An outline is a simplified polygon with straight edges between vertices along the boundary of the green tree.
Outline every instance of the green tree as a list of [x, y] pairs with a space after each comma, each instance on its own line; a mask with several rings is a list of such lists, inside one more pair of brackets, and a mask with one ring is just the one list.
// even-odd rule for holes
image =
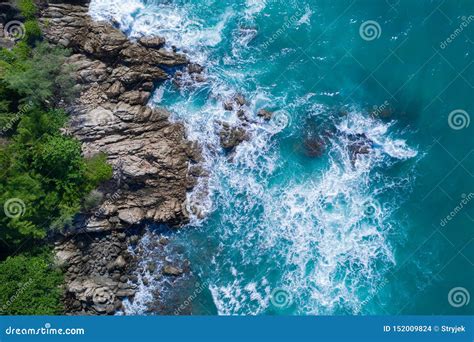
[[21, 205], [21, 214], [8, 215], [5, 211], [0, 213], [0, 238], [13, 247], [17, 246], [28, 240], [42, 239], [47, 236], [48, 232], [62, 229], [71, 224], [74, 215], [80, 211], [84, 196], [94, 189], [102, 182], [109, 179], [112, 174], [112, 167], [106, 163], [106, 156], [102, 154], [86, 159], [82, 156], [80, 143], [75, 139], [61, 135], [60, 129], [68, 118], [64, 112], [56, 110], [45, 111], [38, 108], [33, 108], [22, 116], [15, 133], [10, 141], [6, 146], [1, 147], [0, 167], [4, 175], [0, 179], [0, 204], [4, 205], [14, 199]]
[[17, 3], [18, 8], [23, 16], [28, 19], [32, 19], [35, 18], [38, 11], [37, 7], [33, 0], [19, 0]]
[[60, 271], [51, 266], [51, 252], [47, 250], [35, 256], [21, 255], [10, 257], [0, 263], [0, 315], [56, 315], [62, 313], [61, 297], [62, 291], [60, 287], [63, 281], [63, 277]]
[[14, 91], [21, 97], [21, 101], [25, 103], [31, 102], [37, 105], [52, 107], [49, 104], [53, 103], [60, 99], [71, 98], [75, 93], [73, 85], [72, 69], [64, 66], [65, 58], [70, 54], [69, 50], [56, 46], [51, 45], [45, 42], [37, 43], [35, 48], [31, 49], [24, 43], [20, 43], [11, 51], [6, 52], [4, 48], [0, 56], [0, 71], [2, 74], [0, 78], [8, 89]]

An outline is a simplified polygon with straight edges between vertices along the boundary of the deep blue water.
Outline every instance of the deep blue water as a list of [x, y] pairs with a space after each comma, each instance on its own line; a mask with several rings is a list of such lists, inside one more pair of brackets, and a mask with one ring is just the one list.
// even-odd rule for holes
[[[195, 314], [473, 314], [473, 303], [457, 307], [447, 300], [451, 288], [462, 287], [463, 295], [474, 293], [474, 179], [473, 124], [468, 125], [474, 110], [473, 92], [474, 78], [474, 3], [470, 1], [388, 1], [250, 0], [131, 1], [93, 0], [90, 11], [96, 19], [114, 19], [130, 37], [158, 34], [205, 68], [205, 82], [178, 88], [168, 81], [157, 88], [152, 104], [168, 108], [174, 120], [184, 122], [189, 138], [201, 144], [208, 174], [189, 196], [189, 209], [195, 214], [190, 225], [178, 232], [178, 244], [184, 245], [193, 270], [204, 286], [194, 301]], [[251, 137], [229, 154], [219, 146], [220, 121], [242, 126], [236, 111], [225, 111], [223, 104], [240, 92], [249, 101], [243, 109], [249, 121], [245, 127]], [[142, 313], [149, 299], [146, 294], [129, 307], [129, 313]], [[256, 115], [262, 107], [274, 113], [269, 123]]]

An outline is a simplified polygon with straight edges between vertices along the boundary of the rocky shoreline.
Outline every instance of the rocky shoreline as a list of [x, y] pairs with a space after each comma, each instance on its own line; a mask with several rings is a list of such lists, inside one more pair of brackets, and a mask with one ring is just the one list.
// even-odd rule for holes
[[[164, 110], [146, 106], [157, 82], [172, 78], [174, 73], [179, 69], [178, 77], [186, 73], [199, 80], [202, 68], [189, 63], [185, 56], [164, 48], [164, 40], [159, 37], [142, 38], [135, 42], [130, 41], [122, 32], [108, 23], [93, 21], [88, 14], [88, 1], [63, 1], [41, 3], [40, 21], [44, 36], [49, 42], [63, 46], [74, 51], [66, 63], [75, 69], [75, 81], [80, 87], [80, 94], [72, 104], [66, 107], [72, 119], [63, 133], [73, 135], [82, 142], [83, 153], [87, 156], [105, 153], [114, 171], [114, 178], [95, 193], [102, 203], [76, 218], [74, 226], [55, 247], [57, 263], [65, 271], [65, 313], [70, 314], [113, 314], [122, 307], [122, 299], [133, 299], [137, 285], [136, 275], [137, 259], [130, 251], [139, 241], [144, 227], [148, 224], [178, 226], [187, 222], [189, 215], [187, 210], [186, 193], [193, 188], [199, 175], [200, 149], [186, 140], [184, 128], [181, 124], [168, 122], [169, 114]], [[184, 276], [187, 271], [166, 264], [162, 271], [164, 277]], [[170, 272], [177, 269], [181, 272]]]

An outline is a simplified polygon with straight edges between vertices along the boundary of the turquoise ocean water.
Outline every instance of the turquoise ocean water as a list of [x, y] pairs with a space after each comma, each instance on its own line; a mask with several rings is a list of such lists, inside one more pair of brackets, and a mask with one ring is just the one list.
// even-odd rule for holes
[[[190, 224], [175, 234], [174, 243], [182, 246], [201, 287], [193, 296], [193, 314], [473, 314], [474, 303], [464, 303], [474, 291], [474, 177], [473, 125], [468, 123], [474, 114], [474, 2], [467, 0], [459, 1], [357, 0], [353, 1], [287, 0], [236, 0], [142, 1], [94, 0], [89, 11], [96, 19], [111, 20], [132, 38], [156, 34], [166, 37], [168, 45], [186, 53], [191, 60], [205, 66], [205, 82], [178, 88], [168, 81], [158, 86], [151, 104], [167, 107], [175, 121], [184, 122], [189, 138], [201, 144], [208, 178], [203, 178], [188, 199], [190, 210], [195, 213]], [[241, 126], [235, 111], [225, 111], [223, 104], [239, 92], [246, 97], [249, 139], [227, 154], [219, 145], [219, 121]], [[149, 313], [152, 287], [162, 292], [159, 281], [141, 287], [141, 294], [126, 308], [129, 313]], [[269, 123], [256, 115], [262, 107], [275, 112]]]

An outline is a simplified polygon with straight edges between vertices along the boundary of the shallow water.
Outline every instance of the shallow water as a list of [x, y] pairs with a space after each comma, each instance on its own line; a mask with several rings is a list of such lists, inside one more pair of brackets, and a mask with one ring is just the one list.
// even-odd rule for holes
[[[473, 205], [469, 194], [473, 192], [474, 158], [471, 126], [455, 118], [468, 120], [473, 112], [473, 51], [474, 5], [468, 1], [279, 1], [275, 0], [201, 1], [132, 1], [94, 0], [89, 11], [97, 19], [114, 20], [131, 38], [157, 34], [205, 67], [206, 82], [178, 89], [169, 81], [159, 86], [151, 103], [171, 110], [173, 120], [184, 122], [189, 138], [200, 142], [209, 174], [189, 196], [190, 209], [206, 218], [194, 217], [189, 227], [180, 230], [177, 243], [184, 245], [194, 273], [207, 288], [196, 297], [193, 314], [472, 314], [472, 305], [455, 308], [446, 300], [450, 289], [459, 285], [474, 294]], [[230, 154], [220, 148], [218, 121], [242, 125], [235, 112], [224, 110], [223, 103], [239, 92], [248, 100], [244, 110], [250, 121], [245, 127], [251, 137]], [[148, 312], [152, 288], [143, 286], [141, 295], [129, 309], [130, 313]], [[268, 123], [256, 114], [262, 107], [275, 112]], [[446, 225], [442, 221], [465, 198], [466, 203]], [[445, 40], [455, 33], [452, 43]]]

